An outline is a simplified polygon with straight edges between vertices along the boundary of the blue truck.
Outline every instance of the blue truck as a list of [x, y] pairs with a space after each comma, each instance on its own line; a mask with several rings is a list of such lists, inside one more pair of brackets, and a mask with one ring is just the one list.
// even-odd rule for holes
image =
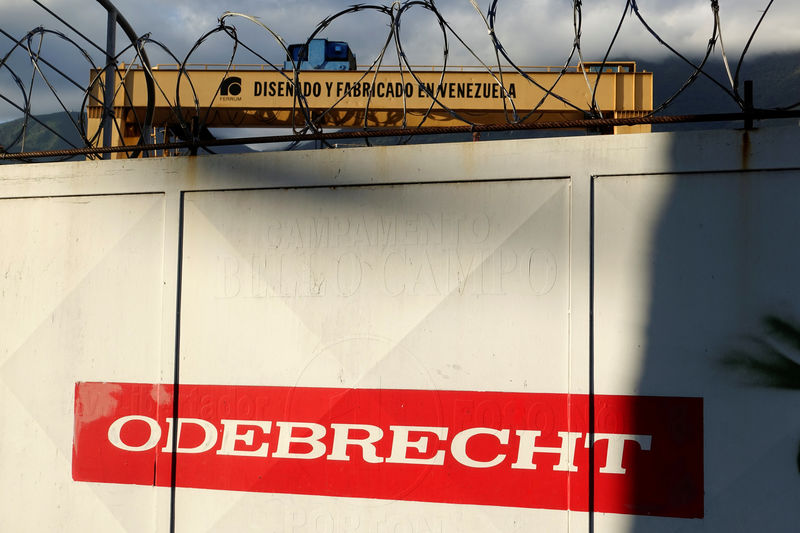
[[356, 70], [356, 59], [347, 42], [335, 41], [330, 41], [326, 39], [312, 39], [311, 41], [301, 44], [293, 44], [289, 46], [287, 58], [284, 62], [284, 70], [292, 70], [296, 67], [300, 70]]

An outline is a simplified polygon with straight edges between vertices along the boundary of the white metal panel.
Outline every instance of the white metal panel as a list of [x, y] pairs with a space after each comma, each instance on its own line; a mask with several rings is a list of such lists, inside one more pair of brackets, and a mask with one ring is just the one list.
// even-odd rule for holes
[[772, 313], [795, 323], [800, 315], [800, 288], [796, 281], [800, 270], [799, 223], [796, 215], [800, 176], [797, 171], [711, 174], [602, 177], [595, 181], [594, 383], [597, 394], [613, 394], [703, 397], [704, 408], [705, 474], [705, 517], [695, 520], [597, 515], [598, 531], [708, 531], [789, 530], [800, 521], [800, 510], [793, 495], [800, 480], [797, 461], [800, 430], [800, 395], [795, 391], [771, 387], [755, 367], [742, 371], [728, 362], [735, 350], [744, 350], [761, 359], [766, 348], [750, 342], [756, 336], [778, 344], [778, 338], [765, 330], [763, 320]]
[[[566, 180], [535, 182], [529, 179], [568, 176], [569, 188], [552, 196], [550, 207], [568, 201], [567, 225], [547, 229], [557, 235], [568, 226], [567, 265], [558, 264], [556, 286], [540, 300], [565, 292], [569, 314], [564, 326], [566, 382], [533, 377], [527, 389], [588, 394], [592, 369], [597, 394], [698, 395], [706, 405], [705, 518], [698, 520], [454, 505], [185, 489], [177, 489], [178, 527], [215, 530], [320, 531], [444, 531], [451, 529], [550, 531], [569, 522], [569, 531], [594, 531], [711, 530], [785, 530], [798, 522], [793, 499], [796, 478], [796, 392], [744, 386], [736, 376], [709, 364], [709, 354], [760, 330], [759, 316], [769, 303], [788, 314], [795, 309], [795, 173], [774, 171], [799, 168], [797, 128], [569, 138], [170, 159], [2, 166], [0, 176], [0, 236], [1, 337], [0, 342], [0, 455], [3, 520], [12, 515], [15, 529], [166, 529], [169, 489], [76, 482], [68, 477], [73, 415], [71, 393], [51, 383], [84, 380], [162, 383], [172, 379], [177, 311], [179, 225], [185, 221], [182, 383], [248, 383], [269, 377], [314, 385], [340, 367], [344, 383], [353, 383], [368, 369], [365, 383], [377, 376], [439, 387], [482, 382], [464, 368], [449, 368], [443, 356], [419, 356], [447, 342], [435, 332], [457, 314], [437, 292], [451, 287], [438, 276], [449, 253], [404, 245], [391, 256], [389, 286], [378, 284], [380, 251], [368, 250], [360, 279], [348, 247], [333, 248], [315, 260], [335, 290], [317, 298], [341, 304], [352, 316], [323, 315], [312, 311], [309, 254], [301, 248], [270, 248], [276, 233], [248, 235], [247, 225], [266, 226], [274, 213], [320, 208], [319, 217], [352, 212], [363, 217], [399, 205], [404, 213], [452, 212], [474, 217], [480, 206], [491, 207], [508, 223], [525, 210], [541, 184], [558, 189]], [[157, 198], [142, 257], [109, 252], [119, 264], [87, 285], [73, 277], [109, 247], [99, 242], [135, 219], [145, 198]], [[253, 340], [263, 341], [273, 332], [290, 354], [305, 353], [306, 367], [289, 357], [277, 369], [267, 368]], [[512, 193], [491, 197], [500, 183], [460, 183], [451, 202], [442, 181], [518, 180], [524, 208]], [[490, 385], [519, 391], [520, 377], [502, 369], [484, 376]], [[595, 275], [595, 361], [590, 358], [590, 274]], [[383, 367], [368, 358], [377, 349], [415, 363]], [[477, 342], [453, 341], [467, 356], [482, 347], [479, 332], [459, 331]], [[71, 367], [43, 364], [43, 352], [69, 352]], [[479, 299], [497, 311], [501, 296], [465, 291], [458, 300]], [[279, 254], [293, 270], [276, 276], [266, 258]], [[420, 278], [416, 260], [423, 251], [434, 275]], [[319, 334], [340, 327], [356, 332], [345, 340]], [[271, 331], [253, 317], [266, 315], [286, 328]], [[59, 222], [82, 219], [71, 232], [54, 231]], [[130, 326], [147, 323], [158, 330], [132, 335]], [[518, 348], [519, 337], [502, 340], [506, 353]], [[426, 306], [432, 310], [431, 322], [413, 320]], [[413, 331], [394, 352], [392, 341], [405, 330]], [[514, 316], [547, 314], [523, 305]], [[387, 309], [405, 320], [392, 323], [379, 316]], [[713, 178], [688, 176], [686, 172], [726, 172]], [[467, 315], [489, 315], [473, 302]], [[352, 352], [357, 363], [345, 368], [340, 362]], [[266, 287], [277, 279], [277, 292], [267, 298]], [[372, 314], [347, 303], [361, 299]], [[240, 329], [246, 337], [215, 338]], [[48, 308], [62, 309], [48, 326]], [[185, 193], [185, 220], [181, 221], [180, 198]], [[204, 336], [205, 344], [195, 342], [187, 331]], [[597, 177], [592, 214], [591, 177]], [[152, 196], [98, 196], [156, 192]], [[27, 386], [36, 374], [40, 390]], [[293, 342], [309, 333], [315, 341]], [[88, 208], [98, 216], [76, 216]], [[108, 343], [116, 356], [100, 352]], [[211, 366], [204, 372], [197, 353]], [[522, 232], [548, 241], [535, 230]], [[80, 234], [80, 244], [64, 236]], [[534, 329], [524, 334], [549, 336]], [[545, 369], [560, 377], [561, 368]]]
[[[188, 383], [396, 389], [561, 392], [568, 390], [569, 232], [569, 180], [559, 179], [468, 183], [190, 193], [185, 204], [181, 337], [181, 381]], [[389, 527], [447, 531], [478, 531], [547, 525], [552, 530], [566, 528], [565, 512], [365, 501], [296, 496], [185, 493], [179, 494], [177, 522], [184, 531], [197, 531], [223, 520], [241, 524], [271, 501], [286, 509], [290, 530], [319, 531], [325, 521], [336, 524], [359, 523], [364, 530]]]
[[8, 199], [0, 202], [0, 384], [0, 529], [7, 531], [145, 531], [155, 529], [155, 493], [151, 488], [74, 482], [71, 473], [74, 392], [76, 381], [158, 380], [160, 366], [162, 250], [164, 215], [162, 194], [125, 196]]

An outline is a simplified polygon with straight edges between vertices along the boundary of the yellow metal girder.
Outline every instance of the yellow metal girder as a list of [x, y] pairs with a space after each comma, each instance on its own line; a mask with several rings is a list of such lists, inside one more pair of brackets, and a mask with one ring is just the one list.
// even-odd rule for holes
[[[176, 68], [158, 68], [153, 70], [156, 92], [153, 124], [158, 127], [178, 124], [177, 109], [187, 122], [196, 116], [205, 127], [282, 127], [303, 126], [306, 117], [301, 110], [300, 94], [310, 116], [318, 126], [338, 128], [423, 127], [464, 125], [466, 121], [477, 124], [571, 120], [584, 118], [584, 111], [591, 107], [593, 88], [597, 107], [605, 118], [643, 116], [653, 107], [652, 72], [636, 72], [634, 62], [623, 62], [624, 68], [607, 69], [597, 82], [598, 73], [574, 69], [559, 76], [558, 72], [534, 71], [527, 73], [540, 87], [517, 72], [490, 73], [486, 71], [447, 71], [445, 75], [435, 71], [415, 71], [417, 80], [406, 71], [301, 71], [298, 75], [299, 87], [295, 88], [293, 73], [270, 70], [230, 70], [193, 68], [180, 75]], [[147, 101], [144, 70], [121, 68], [118, 72], [118, 86], [114, 103], [117, 118], [122, 124], [114, 142], [135, 143], [138, 136], [136, 117], [144, 117]], [[99, 126], [101, 108], [89, 106], [90, 131]], [[615, 132], [649, 131], [649, 125], [631, 128], [615, 128]], [[100, 98], [99, 84], [94, 90]], [[549, 95], [541, 87], [552, 89]]]

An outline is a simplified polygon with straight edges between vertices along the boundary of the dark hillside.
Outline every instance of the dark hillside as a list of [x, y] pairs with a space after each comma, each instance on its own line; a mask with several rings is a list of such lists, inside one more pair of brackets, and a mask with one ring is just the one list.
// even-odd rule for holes
[[[74, 123], [79, 123], [79, 113], [73, 113], [69, 116], [63, 112], [37, 116], [38, 121], [30, 119], [24, 135], [22, 135], [23, 119], [18, 119], [0, 124], [0, 145], [10, 152], [54, 150], [82, 147], [83, 143]], [[53, 131], [58, 132], [57, 136]], [[80, 157], [74, 159], [84, 159]]]
[[[744, 80], [754, 80], [754, 104], [756, 108], [766, 108], [785, 107], [800, 102], [800, 52], [794, 52], [746, 58], [739, 76], [739, 91], [742, 95]], [[701, 74], [689, 88], [674, 100], [671, 105], [659, 114], [668, 115], [737, 112], [741, 110], [724, 90]], [[692, 72], [692, 68], [681, 60], [675, 58], [659, 62], [639, 61], [639, 67], [655, 73], [654, 102], [657, 106], [677, 91]], [[730, 84], [723, 62], [716, 59], [708, 62], [705, 70], [728, 89]], [[663, 131], [689, 128], [694, 129], [704, 129], [726, 127], [741, 127], [741, 125], [724, 123], [710, 124], [697, 124], [653, 127], [655, 131]], [[735, 74], [735, 62], [739, 58], [729, 58], [731, 73]]]

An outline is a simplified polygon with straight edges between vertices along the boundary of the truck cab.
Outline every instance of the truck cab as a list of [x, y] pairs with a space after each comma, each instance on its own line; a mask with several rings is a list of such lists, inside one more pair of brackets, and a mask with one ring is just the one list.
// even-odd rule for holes
[[284, 70], [292, 70], [296, 67], [300, 70], [356, 70], [356, 59], [347, 42], [335, 41], [329, 41], [325, 39], [312, 39], [309, 43], [293, 44], [288, 47], [288, 54], [284, 64]]

